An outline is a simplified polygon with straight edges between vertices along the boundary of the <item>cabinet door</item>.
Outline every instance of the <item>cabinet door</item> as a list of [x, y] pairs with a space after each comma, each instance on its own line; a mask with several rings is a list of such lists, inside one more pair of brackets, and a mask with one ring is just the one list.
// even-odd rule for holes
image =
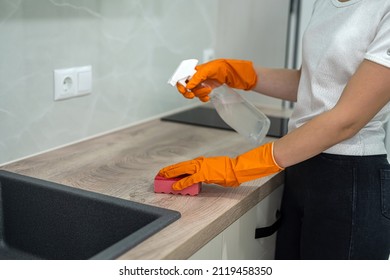
[[283, 187], [279, 187], [257, 205], [250, 210], [223, 232], [223, 238], [222, 259], [274, 259], [275, 244], [276, 238], [276, 233], [270, 236], [263, 238], [255, 239], [255, 234], [256, 228], [271, 226], [276, 220], [276, 212], [280, 209], [280, 205], [283, 189]]
[[276, 220], [276, 213], [280, 206], [281, 199], [284, 186], [280, 186], [253, 208], [246, 213], [240, 218], [193, 255], [190, 259], [201, 259], [205, 260], [210, 259], [230, 259], [234, 260], [247, 259], [274, 259], [274, 252], [275, 248], [276, 234], [263, 238], [255, 239], [255, 228], [271, 226]]
[[188, 259], [192, 260], [221, 260], [222, 258], [222, 245], [223, 235], [224, 231], [210, 241], [203, 247], [194, 254]]

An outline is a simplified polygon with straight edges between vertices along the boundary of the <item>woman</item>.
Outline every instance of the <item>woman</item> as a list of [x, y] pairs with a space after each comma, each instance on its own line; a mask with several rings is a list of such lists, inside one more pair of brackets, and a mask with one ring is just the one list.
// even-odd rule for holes
[[266, 95], [297, 102], [289, 124], [289, 134], [271, 143], [265, 144], [235, 158], [221, 157], [206, 158], [202, 157], [163, 168], [159, 173], [166, 177], [175, 177], [182, 174], [191, 175], [175, 184], [174, 188], [181, 189], [200, 181], [228, 186], [238, 186], [243, 182], [271, 174], [286, 168], [286, 178], [282, 206], [282, 224], [277, 236], [276, 259], [388, 259], [390, 251], [390, 168], [387, 159], [384, 141], [385, 137], [384, 125], [389, 116], [390, 86], [390, 0], [371, 1], [367, 0], [320, 0], [315, 3], [311, 20], [304, 35], [302, 66], [300, 70], [255, 68], [250, 61], [230, 60], [215, 60], [197, 67], [197, 72], [188, 83], [186, 88], [178, 84], [178, 90], [187, 98], [197, 97], [206, 102], [211, 89], [203, 85], [226, 84], [234, 88], [252, 90]]

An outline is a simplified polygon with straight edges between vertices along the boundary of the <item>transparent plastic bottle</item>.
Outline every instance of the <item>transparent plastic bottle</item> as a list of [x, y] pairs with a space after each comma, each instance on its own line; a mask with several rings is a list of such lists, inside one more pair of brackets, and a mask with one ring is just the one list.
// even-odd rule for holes
[[231, 88], [226, 85], [222, 85], [213, 89], [212, 93], [210, 94], [211, 102], [220, 116], [227, 124], [253, 144], [257, 146], [261, 144], [265, 137], [270, 127], [270, 121], [268, 117], [251, 103], [249, 102], [242, 96]]
[[[212, 92], [210, 94], [211, 102], [222, 119], [231, 127], [241, 135], [248, 139], [252, 144], [257, 146], [261, 144], [265, 137], [270, 127], [270, 121], [266, 115], [264, 114], [251, 103], [238, 93], [226, 85], [222, 85], [211, 83], [209, 84], [203, 83], [202, 86], [211, 88]], [[198, 59], [189, 59], [181, 62], [174, 73], [168, 81], [169, 85], [176, 86], [177, 82], [181, 84], [186, 87], [186, 81], [192, 77], [196, 72], [195, 68], [198, 62]]]

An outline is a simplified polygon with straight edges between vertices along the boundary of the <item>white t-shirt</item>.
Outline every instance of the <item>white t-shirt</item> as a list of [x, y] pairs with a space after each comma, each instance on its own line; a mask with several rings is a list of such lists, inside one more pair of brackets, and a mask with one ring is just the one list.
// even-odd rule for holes
[[[347, 83], [361, 62], [366, 59], [390, 68], [390, 0], [351, 0], [343, 3], [337, 0], [316, 0], [312, 16], [303, 38], [302, 65], [301, 79], [298, 90], [297, 103], [289, 123], [290, 131], [302, 125], [316, 116], [334, 107], [338, 101]], [[373, 155], [386, 153], [384, 142], [385, 135], [384, 124], [388, 119], [390, 110], [390, 104], [387, 104], [364, 128], [353, 137], [336, 145], [325, 151], [327, 153], [347, 155]]]

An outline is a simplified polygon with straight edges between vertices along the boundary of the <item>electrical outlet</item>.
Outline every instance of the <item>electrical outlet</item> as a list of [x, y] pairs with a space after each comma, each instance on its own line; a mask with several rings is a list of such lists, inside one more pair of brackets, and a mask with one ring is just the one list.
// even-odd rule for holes
[[83, 67], [78, 67], [63, 69], [58, 69], [54, 70], [54, 101], [62, 100], [85, 95], [92, 93], [92, 66], [81, 66]]
[[54, 73], [54, 81], [55, 91], [54, 100], [60, 100], [70, 98], [74, 95], [76, 91], [75, 86], [76, 88], [76, 74], [73, 68], [69, 68], [71, 69], [63, 69], [55, 70]]

